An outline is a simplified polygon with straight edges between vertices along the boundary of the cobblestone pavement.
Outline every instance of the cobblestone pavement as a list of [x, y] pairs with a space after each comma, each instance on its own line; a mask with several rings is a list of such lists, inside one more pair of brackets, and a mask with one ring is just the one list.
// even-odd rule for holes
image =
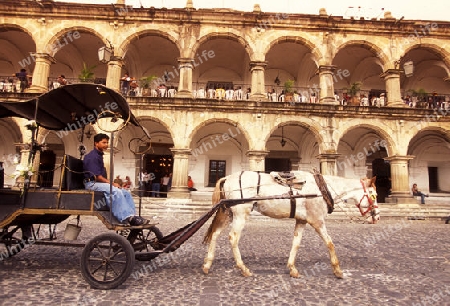
[[[0, 305], [225, 305], [450, 305], [450, 226], [441, 221], [405, 220], [385, 220], [375, 225], [351, 223], [347, 221], [328, 220], [328, 230], [334, 242], [344, 275], [344, 279], [336, 279], [332, 273], [326, 247], [311, 227], [306, 228], [297, 259], [297, 266], [302, 275], [300, 279], [290, 278], [286, 264], [291, 244], [294, 222], [290, 220], [276, 220], [257, 217], [248, 222], [239, 246], [245, 263], [255, 275], [244, 279], [234, 267], [234, 262], [226, 234], [221, 234], [215, 260], [209, 275], [203, 275], [201, 268], [207, 249], [201, 242], [208, 223], [179, 249], [172, 253], [162, 255], [150, 262], [136, 262], [133, 273], [117, 290], [92, 290], [81, 276], [80, 263], [82, 248], [33, 245], [15, 256], [0, 262]], [[98, 220], [92, 217], [83, 217], [83, 229], [77, 242], [82, 242], [106, 230]], [[166, 234], [192, 221], [180, 215], [177, 220], [174, 216], [158, 218], [159, 228]], [[65, 222], [57, 226], [58, 237], [63, 237]]]

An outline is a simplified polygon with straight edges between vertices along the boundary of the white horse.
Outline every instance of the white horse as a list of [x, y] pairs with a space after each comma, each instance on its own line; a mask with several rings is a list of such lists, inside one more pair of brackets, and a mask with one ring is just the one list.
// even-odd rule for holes
[[[301, 190], [288, 187], [275, 182], [273, 175], [249, 171], [231, 174], [221, 179], [217, 182], [213, 196], [213, 205], [221, 201], [227, 203], [225, 199], [247, 199], [238, 204], [234, 203], [228, 207], [219, 208], [204, 238], [204, 243], [209, 243], [208, 252], [203, 263], [203, 272], [207, 275], [213, 262], [217, 238], [232, 218], [232, 223], [229, 238], [236, 263], [244, 276], [251, 276], [252, 274], [242, 261], [238, 243], [247, 218], [253, 209], [266, 216], [279, 219], [293, 217], [296, 222], [293, 241], [287, 265], [290, 271], [290, 276], [296, 278], [300, 276], [295, 264], [295, 258], [301, 242], [302, 234], [306, 224], [310, 224], [324, 241], [329, 251], [333, 272], [338, 279], [343, 277], [333, 243], [327, 232], [325, 224], [325, 216], [333, 210], [334, 201], [325, 201], [312, 173], [300, 171], [294, 171], [296, 179], [305, 182]], [[353, 202], [362, 209], [367, 208], [366, 214], [369, 210], [375, 223], [379, 218], [378, 210], [376, 201], [375, 178], [369, 179], [349, 179], [333, 176], [323, 176], [325, 181], [329, 188], [331, 197], [336, 201], [340, 200], [348, 202]], [[314, 197], [297, 197], [290, 199], [289, 193], [292, 189], [294, 196], [298, 195], [314, 194]]]

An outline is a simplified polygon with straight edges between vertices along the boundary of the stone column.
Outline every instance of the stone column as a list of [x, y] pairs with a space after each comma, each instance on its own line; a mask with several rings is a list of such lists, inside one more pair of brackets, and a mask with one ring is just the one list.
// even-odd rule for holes
[[168, 198], [177, 198], [190, 199], [190, 193], [187, 186], [188, 168], [189, 155], [191, 154], [191, 149], [183, 149], [171, 148], [173, 155], [173, 168], [172, 183], [172, 187], [168, 194]]
[[250, 61], [251, 81], [251, 91], [250, 100], [259, 100], [266, 101], [268, 100], [267, 96], [265, 92], [265, 67], [267, 66], [267, 62], [263, 61]]
[[123, 60], [120, 58], [114, 58], [114, 59], [108, 62], [108, 67], [106, 81], [106, 87], [113, 89], [119, 92], [120, 92], [120, 79], [122, 74]]
[[301, 159], [302, 158], [290, 158], [291, 168], [292, 171], [296, 171], [301, 169], [299, 168]]
[[249, 170], [252, 171], [265, 171], [265, 158], [269, 152], [270, 151], [249, 150], [246, 154], [249, 160]]
[[32, 84], [30, 88], [25, 92], [38, 93], [43, 93], [48, 91], [48, 85], [49, 81], [50, 69], [51, 64], [57, 62], [53, 57], [46, 53], [31, 53], [31, 57], [35, 58], [35, 68], [33, 72], [32, 79]]
[[417, 202], [411, 193], [409, 183], [409, 176], [408, 161], [413, 159], [413, 156], [404, 156], [394, 155], [383, 159], [390, 162], [391, 174], [391, 195], [388, 197], [394, 199], [396, 203], [405, 204], [412, 203], [417, 204]]
[[337, 174], [337, 160], [340, 155], [341, 154], [333, 153], [324, 153], [319, 155], [315, 158], [319, 158], [321, 168], [320, 171], [323, 175], [332, 175], [336, 176]]
[[179, 97], [184, 97], [191, 98], [193, 97], [192, 92], [192, 79], [193, 63], [193, 59], [191, 58], [178, 58], [180, 79], [179, 80], [178, 90], [176, 96]]
[[339, 104], [339, 102], [335, 100], [334, 91], [334, 86], [333, 79], [334, 71], [336, 70], [336, 66], [328, 65], [320, 65], [319, 68], [320, 91], [319, 103], [328, 104]]
[[403, 102], [401, 98], [400, 83], [400, 76], [401, 70], [397, 69], [389, 69], [384, 72], [381, 76], [385, 80], [385, 84], [387, 95], [387, 102], [386, 106], [395, 107], [406, 107], [407, 105]]

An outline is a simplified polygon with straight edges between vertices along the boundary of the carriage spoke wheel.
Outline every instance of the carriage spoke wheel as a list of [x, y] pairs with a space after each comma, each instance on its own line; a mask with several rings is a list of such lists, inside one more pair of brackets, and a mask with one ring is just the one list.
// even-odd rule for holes
[[104, 233], [93, 238], [87, 243], [83, 250], [81, 260], [81, 268], [82, 274], [86, 281], [93, 287], [97, 289], [112, 289], [117, 287], [123, 283], [130, 275], [134, 267], [135, 257], [133, 248], [126, 238], [114, 233]]
[[162, 232], [155, 226], [150, 227], [152, 228], [145, 229], [139, 230], [141, 229], [136, 229], [130, 230], [127, 236], [127, 240], [131, 243], [133, 247], [136, 252], [147, 252], [151, 251], [150, 247], [156, 250], [161, 249], [160, 244], [158, 244], [158, 240], [162, 240], [163, 236]]
[[20, 228], [16, 227], [9, 232], [7, 227], [0, 230], [0, 248], [1, 260], [17, 255], [20, 251], [26, 247], [24, 243], [21, 238], [17, 238], [21, 235], [16, 231]]

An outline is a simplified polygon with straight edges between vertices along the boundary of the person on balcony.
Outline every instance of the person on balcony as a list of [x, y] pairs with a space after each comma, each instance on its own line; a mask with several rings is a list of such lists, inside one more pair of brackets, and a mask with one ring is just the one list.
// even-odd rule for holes
[[125, 73], [123, 77], [121, 79], [121, 89], [122, 95], [127, 96], [129, 92], [130, 88], [130, 86], [132, 79], [129, 75], [128, 73]]
[[14, 74], [14, 76], [18, 78], [20, 82], [20, 91], [22, 94], [27, 87], [28, 89], [29, 83], [29, 76], [26, 70], [27, 69], [22, 68], [20, 71], [20, 72]]

